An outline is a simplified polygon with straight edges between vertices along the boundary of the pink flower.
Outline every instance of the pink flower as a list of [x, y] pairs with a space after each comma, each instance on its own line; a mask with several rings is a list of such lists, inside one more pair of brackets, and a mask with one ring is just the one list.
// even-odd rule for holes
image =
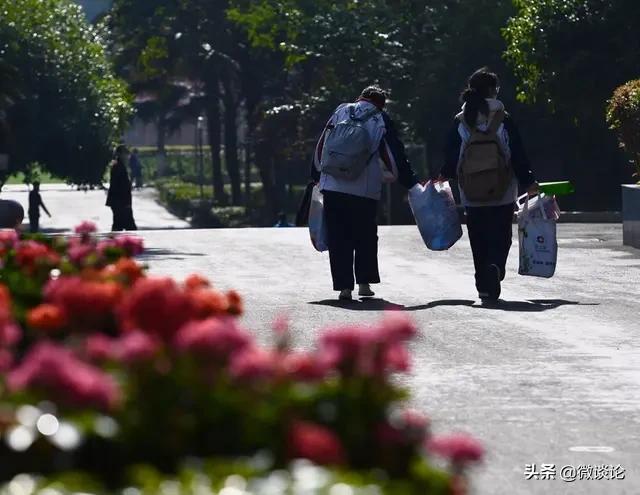
[[334, 328], [324, 331], [320, 339], [320, 355], [324, 362], [331, 368], [348, 366], [353, 367], [363, 353], [367, 352], [371, 348], [373, 343], [371, 337], [373, 336], [370, 328], [362, 326], [357, 326], [353, 325]]
[[6, 373], [11, 367], [13, 363], [13, 354], [9, 350], [5, 349], [0, 349], [0, 373]]
[[157, 353], [160, 347], [159, 343], [149, 335], [141, 331], [133, 331], [126, 334], [116, 341], [116, 353], [118, 359], [128, 364], [132, 364], [151, 360]]
[[376, 435], [380, 443], [387, 446], [406, 445], [414, 445], [422, 443], [428, 435], [429, 421], [424, 415], [417, 411], [410, 409], [406, 409], [401, 411], [394, 411], [390, 416], [388, 421], [379, 425], [376, 431]]
[[426, 445], [428, 451], [450, 460], [452, 462], [458, 464], [464, 464], [475, 461], [479, 461], [483, 458], [484, 452], [483, 446], [474, 438], [466, 434], [450, 434], [452, 435], [439, 436], [431, 438]]
[[19, 239], [18, 235], [16, 231], [12, 229], [4, 229], [0, 231], [0, 250], [7, 250], [13, 248], [18, 243]]
[[95, 223], [88, 221], [84, 221], [78, 225], [74, 228], [74, 232], [77, 234], [84, 235], [88, 235], [93, 233], [97, 231], [97, 227]]
[[91, 334], [86, 340], [84, 348], [86, 356], [89, 360], [100, 363], [106, 361], [115, 360], [117, 355], [116, 349], [115, 340], [101, 333]]
[[236, 353], [246, 348], [252, 344], [252, 340], [246, 332], [240, 328], [236, 321], [230, 317], [218, 317], [200, 321], [193, 321], [188, 323], [181, 328], [175, 338], [175, 346], [180, 352], [193, 354], [203, 357], [212, 358], [226, 362]]
[[49, 281], [44, 289], [44, 297], [47, 302], [54, 304], [64, 309], [71, 320], [83, 325], [93, 324], [98, 325], [105, 321], [113, 312], [116, 306], [120, 301], [123, 292], [121, 287], [115, 282], [100, 282], [88, 281], [76, 276], [68, 276]]
[[124, 250], [129, 256], [138, 256], [144, 252], [144, 242], [142, 238], [127, 235], [117, 236], [114, 240], [116, 248], [117, 247]]
[[277, 356], [270, 352], [257, 348], [247, 348], [237, 353], [232, 357], [229, 371], [232, 377], [239, 380], [255, 381], [259, 381], [271, 378], [275, 375], [277, 366]]
[[301, 458], [308, 459], [320, 465], [343, 465], [346, 461], [346, 457], [345, 450], [339, 438], [329, 429], [313, 423], [300, 421], [296, 421], [291, 426], [288, 437], [288, 453], [291, 459], [296, 459]]
[[413, 321], [401, 311], [388, 311], [379, 326], [379, 330], [383, 338], [390, 343], [395, 343], [412, 339], [417, 333], [417, 327]]
[[22, 241], [16, 245], [16, 261], [19, 266], [29, 269], [33, 269], [37, 265], [56, 265], [59, 261], [59, 256], [46, 245], [38, 242], [29, 240], [30, 241]]
[[89, 256], [95, 252], [94, 247], [89, 244], [71, 244], [67, 251], [68, 256], [71, 261], [77, 265], [79, 265]]
[[304, 382], [321, 380], [327, 375], [328, 369], [326, 365], [315, 355], [310, 353], [288, 353], [283, 356], [281, 360], [281, 366], [286, 376], [294, 380]]
[[411, 366], [409, 353], [404, 344], [394, 344], [385, 346], [382, 352], [381, 360], [379, 363], [379, 369], [384, 372], [392, 372], [405, 373], [409, 371]]
[[16, 344], [20, 340], [22, 336], [22, 332], [20, 328], [15, 324], [11, 322], [7, 322], [0, 325], [0, 346], [10, 347]]
[[9, 373], [7, 383], [9, 390], [13, 392], [27, 389], [44, 391], [51, 400], [59, 400], [68, 404], [76, 406], [109, 410], [116, 406], [120, 398], [120, 390], [112, 377], [98, 369], [78, 359], [67, 349], [52, 343], [42, 342], [35, 345], [27, 355], [19, 366]]
[[124, 328], [128, 330], [140, 330], [156, 335], [166, 341], [173, 339], [180, 328], [194, 317], [195, 307], [188, 293], [172, 280], [168, 278], [141, 278], [135, 284], [120, 307], [120, 316]]

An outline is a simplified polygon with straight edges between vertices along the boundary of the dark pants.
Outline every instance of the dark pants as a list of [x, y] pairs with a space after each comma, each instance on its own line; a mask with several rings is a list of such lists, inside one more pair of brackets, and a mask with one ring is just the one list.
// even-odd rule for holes
[[39, 220], [40, 216], [35, 214], [29, 214], [30, 230], [31, 233], [35, 233], [39, 232]]
[[327, 227], [331, 269], [334, 290], [354, 289], [354, 252], [355, 254], [355, 278], [358, 284], [373, 283], [380, 283], [377, 255], [377, 204], [376, 200], [330, 191], [324, 191], [324, 210]]
[[505, 278], [507, 260], [512, 241], [512, 225], [514, 210], [514, 204], [499, 206], [475, 207], [466, 207], [467, 227], [474, 261], [476, 285], [478, 292], [487, 292], [487, 284], [485, 279], [490, 265], [497, 265], [500, 270], [501, 281]]
[[133, 217], [132, 209], [130, 206], [118, 207], [112, 207], [113, 216], [113, 220], [112, 231], [133, 230], [138, 230]]

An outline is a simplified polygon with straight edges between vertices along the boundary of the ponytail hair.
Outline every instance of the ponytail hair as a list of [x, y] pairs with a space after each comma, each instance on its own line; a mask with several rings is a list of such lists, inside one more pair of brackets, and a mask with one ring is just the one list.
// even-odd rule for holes
[[464, 119], [467, 125], [471, 128], [475, 128], [479, 114], [489, 115], [490, 111], [489, 106], [486, 100], [495, 96], [499, 83], [498, 76], [490, 71], [487, 67], [483, 67], [472, 74], [468, 81], [467, 87], [462, 93], [460, 97], [461, 102], [465, 104], [464, 111]]

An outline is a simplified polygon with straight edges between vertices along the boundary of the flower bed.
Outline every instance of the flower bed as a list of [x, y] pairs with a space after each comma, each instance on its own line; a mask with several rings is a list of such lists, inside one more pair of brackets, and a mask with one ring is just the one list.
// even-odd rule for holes
[[[339, 326], [322, 331], [313, 350], [299, 351], [290, 348], [287, 321], [274, 322], [274, 346], [261, 347], [239, 321], [244, 306], [238, 293], [217, 291], [207, 280], [195, 274], [180, 283], [167, 278], [153, 278], [131, 257], [141, 252], [141, 242], [128, 236], [97, 240], [90, 224], [83, 224], [72, 237], [24, 240], [4, 231], [0, 237], [0, 368], [3, 374], [0, 396], [1, 479], [11, 479], [32, 494], [36, 487], [54, 486], [59, 492], [111, 493], [130, 486], [149, 494], [163, 492], [170, 486], [174, 493], [209, 493], [227, 486], [227, 493], [319, 493], [337, 484], [367, 487], [370, 493], [464, 493], [464, 467], [482, 456], [482, 448], [467, 436], [431, 437], [428, 419], [406, 407], [407, 392], [393, 383], [391, 375], [409, 370], [409, 357], [405, 344], [417, 330], [401, 313], [391, 313], [375, 326]], [[436, 468], [429, 458], [432, 453], [448, 460], [448, 468]], [[19, 473], [40, 473], [41, 479]]]

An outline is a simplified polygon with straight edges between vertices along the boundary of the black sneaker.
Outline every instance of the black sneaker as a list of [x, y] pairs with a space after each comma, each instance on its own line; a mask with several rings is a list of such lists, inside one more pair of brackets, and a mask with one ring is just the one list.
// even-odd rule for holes
[[487, 267], [486, 279], [488, 299], [490, 300], [497, 301], [501, 294], [501, 270], [497, 265], [493, 264]]

